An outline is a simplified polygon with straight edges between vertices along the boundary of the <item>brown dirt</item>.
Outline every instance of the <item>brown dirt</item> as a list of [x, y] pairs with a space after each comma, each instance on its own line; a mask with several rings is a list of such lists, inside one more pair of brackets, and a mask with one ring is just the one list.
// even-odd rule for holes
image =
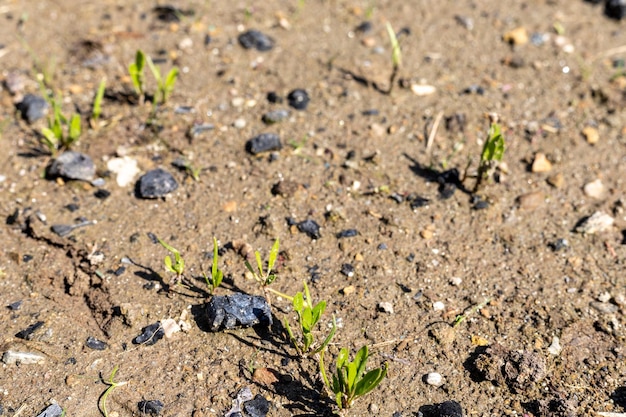
[[[107, 177], [108, 199], [97, 199], [90, 184], [42, 179], [49, 156], [33, 153], [44, 119], [30, 127], [16, 117], [10, 93], [3, 89], [0, 210], [5, 218], [18, 214], [2, 231], [0, 305], [24, 300], [20, 311], [2, 310], [0, 349], [44, 353], [44, 364], [3, 365], [0, 375], [0, 403], [6, 415], [36, 415], [51, 401], [58, 401], [70, 416], [98, 416], [97, 404], [111, 370], [119, 365], [117, 379], [130, 382], [109, 396], [109, 409], [121, 416], [140, 415], [136, 404], [143, 399], [161, 399], [165, 416], [221, 416], [244, 385], [272, 401], [271, 416], [324, 415], [333, 410], [312, 360], [299, 360], [279, 327], [210, 333], [203, 329], [202, 305], [207, 298], [200, 271], [209, 269], [213, 235], [225, 245], [240, 238], [265, 255], [278, 236], [285, 256], [274, 288], [293, 295], [316, 267], [319, 280], [310, 286], [314, 298], [329, 301], [324, 326], [334, 313], [343, 323], [326, 358], [330, 363], [340, 347], [372, 346], [371, 366], [389, 361], [389, 375], [377, 390], [355, 404], [349, 415], [409, 415], [446, 400], [458, 400], [468, 416], [537, 415], [595, 415], [595, 411], [625, 411], [625, 213], [626, 143], [625, 82], [611, 61], [626, 54], [612, 49], [622, 47], [624, 24], [603, 18], [600, 9], [582, 1], [474, 2], [434, 1], [421, 2], [359, 1], [178, 2], [177, 7], [196, 12], [177, 23], [164, 23], [152, 12], [153, 2], [7, 1], [0, 7], [1, 73], [22, 75], [25, 92], [38, 92], [35, 74], [46, 69], [52, 88], [64, 97], [64, 111], [81, 110], [86, 121], [98, 81], [106, 75], [111, 94], [129, 89], [126, 68], [138, 48], [184, 68], [170, 101], [158, 111], [159, 132], [145, 127], [151, 108], [106, 99], [102, 127], [85, 131], [75, 149], [90, 155], [104, 175], [107, 160], [123, 152], [138, 161], [143, 172], [160, 165], [173, 172], [181, 187], [164, 200], [142, 200]], [[478, 157], [488, 126], [486, 112], [497, 112], [503, 121], [508, 172], [481, 192], [490, 207], [474, 211], [470, 194], [460, 190], [442, 200], [435, 177], [446, 168], [465, 169], [469, 157]], [[438, 90], [422, 98], [397, 85], [389, 96], [372, 87], [388, 88], [390, 49], [384, 23], [388, 19], [396, 29], [410, 27], [410, 35], [402, 37], [403, 65], [398, 76], [408, 84], [423, 80]], [[265, 95], [272, 90], [284, 97], [293, 88], [306, 88], [312, 98], [309, 108], [270, 128], [261, 123], [263, 113], [283, 106], [269, 103]], [[161, 264], [166, 251], [151, 241], [148, 232], [163, 238], [184, 253], [188, 289], [145, 289], [146, 283], [168, 284], [170, 277]], [[144, 326], [170, 317], [178, 319], [186, 311], [192, 329], [146, 347], [130, 343]], [[222, 295], [233, 291], [260, 292], [245, 276], [242, 257], [228, 249], [221, 258], [226, 277]], [[285, 146], [275, 158], [249, 156], [244, 142], [262, 132], [278, 132]], [[272, 52], [245, 51], [236, 41], [240, 29], [260, 29], [277, 40]], [[573, 234], [576, 224], [599, 209], [615, 217], [615, 225], [599, 235]], [[546, 44], [510, 46], [501, 36], [517, 27], [551, 35]], [[429, 152], [425, 141], [439, 112], [448, 117], [463, 112], [466, 122], [462, 131], [442, 122]], [[50, 232], [50, 224], [70, 224], [80, 216], [98, 222], [63, 239]], [[315, 241], [286, 224], [289, 216], [298, 221], [310, 218], [322, 225], [321, 238]], [[169, 164], [182, 154], [203, 170], [197, 183]], [[397, 204], [388, 194], [418, 194], [431, 202], [413, 211], [408, 202]], [[554, 166], [549, 173], [534, 173], [529, 169], [537, 151], [545, 153]], [[602, 199], [586, 197], [582, 186], [599, 178], [607, 189]], [[272, 298], [276, 322], [294, 318], [287, 301]], [[185, 133], [194, 122], [214, 123], [215, 129], [190, 140]], [[562, 25], [573, 53], [555, 44], [554, 23]], [[45, 323], [27, 342], [13, 336], [39, 320]], [[599, 128], [599, 141], [591, 146], [580, 133], [588, 124]], [[354, 33], [371, 4], [372, 33]], [[439, 388], [425, 384], [424, 375], [439, 371], [446, 383]], [[85, 348], [88, 335], [108, 342], [105, 352]], [[276, 380], [254, 383], [250, 371], [265, 368]], [[281, 179], [294, 182], [276, 196], [271, 190]], [[356, 227], [358, 236], [339, 240], [335, 233]], [[82, 65], [85, 58], [109, 58], [92, 69]], [[484, 87], [484, 95], [460, 93], [473, 84]], [[560, 238], [568, 239], [568, 247], [556, 252], [550, 245]], [[344, 262], [355, 266], [351, 279], [339, 273]], [[473, 30], [460, 25], [454, 16], [472, 17]], [[557, 356], [548, 351], [556, 335], [563, 350]], [[382, 301], [393, 303], [393, 315], [377, 310]], [[451, 327], [457, 313], [471, 312], [459, 326]], [[174, 108], [191, 105], [194, 114], [174, 114]], [[547, 181], [559, 173], [564, 183], [556, 188]], [[239, 117], [247, 122], [240, 130], [232, 126]], [[73, 214], [64, 207], [72, 202], [80, 207]], [[378, 116], [361, 115], [367, 109], [378, 109]], [[187, 38], [193, 42], [189, 49], [178, 49]], [[479, 312], [470, 308], [491, 299]], [[438, 301], [445, 303], [442, 312], [432, 307]], [[243, 97], [243, 107], [232, 103]]]

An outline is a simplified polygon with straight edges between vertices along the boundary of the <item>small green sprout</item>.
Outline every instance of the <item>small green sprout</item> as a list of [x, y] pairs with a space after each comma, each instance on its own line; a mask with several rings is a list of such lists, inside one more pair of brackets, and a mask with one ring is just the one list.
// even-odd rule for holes
[[487, 180], [491, 172], [503, 158], [505, 150], [505, 143], [501, 131], [501, 127], [496, 121], [492, 121], [490, 127], [486, 141], [485, 141], [481, 155], [474, 192], [478, 191], [483, 181]]
[[296, 349], [301, 355], [306, 354], [315, 354], [321, 352], [330, 342], [336, 331], [336, 324], [334, 318], [332, 329], [320, 346], [314, 350], [310, 350], [314, 342], [314, 338], [312, 331], [318, 323], [326, 308], [326, 301], [320, 301], [314, 307], [307, 284], [303, 281], [304, 293], [299, 292], [292, 298], [292, 302], [294, 310], [298, 315], [298, 320], [302, 337], [301, 343], [298, 342], [286, 318], [284, 324], [290, 338]]
[[330, 383], [325, 370], [323, 358], [324, 350], [321, 351], [319, 364], [321, 373], [325, 384], [333, 392], [337, 404], [340, 409], [350, 408], [356, 398], [365, 395], [377, 387], [387, 374], [388, 365], [385, 363], [380, 367], [365, 373], [367, 363], [369, 355], [367, 346], [363, 346], [357, 353], [353, 361], [349, 361], [349, 354], [347, 348], [342, 348], [340, 351], [336, 361], [336, 374], [332, 375], [332, 383]]
[[471, 315], [485, 307], [491, 300], [491, 298], [486, 298], [483, 302], [471, 307], [466, 310], [461, 314], [456, 316], [452, 326], [454, 328], [458, 326], [464, 321], [465, 321], [467, 317]]
[[270, 251], [267, 270], [264, 272], [263, 264], [260, 253], [255, 250], [255, 256], [258, 269], [256, 271], [246, 259], [245, 264], [246, 268], [251, 272], [254, 278], [264, 290], [269, 285], [276, 279], [276, 275], [273, 270], [279, 251], [279, 239], [276, 239]]
[[[158, 100], [161, 104], [165, 103], [173, 91], [179, 72], [179, 70], [177, 67], [173, 67], [168, 73], [164, 80], [159, 69], [153, 62], [151, 58], [147, 55], [146, 60], [148, 65], [154, 77], [157, 82], [159, 94], [159, 100]], [[155, 94], [154, 100], [156, 104], [157, 99]]]
[[222, 270], [218, 268], [218, 243], [216, 238], [214, 236], [213, 241], [214, 245], [213, 250], [213, 257], [211, 273], [211, 279], [205, 274], [203, 273], [207, 285], [210, 289], [211, 294], [214, 294], [216, 289], [220, 286], [223, 278], [223, 274]]
[[104, 96], [106, 85], [106, 76], [100, 82], [98, 89], [94, 98], [93, 106], [92, 111], [92, 121], [97, 122], [100, 117], [102, 111], [101, 107]]
[[391, 24], [387, 21], [386, 26], [388, 34], [392, 48], [392, 53], [391, 57], [392, 63], [392, 72], [390, 76], [389, 84], [389, 88], [386, 94], [391, 94], [395, 81], [402, 63], [402, 53], [400, 45], [395, 32]]
[[141, 50], [137, 50], [136, 53], [134, 62], [130, 64], [128, 69], [132, 84], [133, 84], [135, 91], [138, 96], [143, 96], [144, 92], [144, 69], [146, 60], [146, 56]]
[[128, 383], [128, 381], [114, 382], [114, 377], [120, 367], [116, 365], [112, 371], [108, 380], [103, 380], [102, 382], [109, 386], [104, 392], [101, 396], [99, 402], [99, 408], [104, 417], [108, 417], [109, 416], [106, 403], [107, 398], [113, 390], [120, 386], [122, 386]]
[[[53, 110], [53, 117], [48, 119], [48, 127], [42, 128], [41, 133], [43, 137], [43, 143], [53, 155], [60, 149], [69, 149], [79, 138], [82, 132], [81, 125], [81, 119], [78, 113], [73, 114], [70, 119], [63, 115], [61, 111], [61, 107], [59, 103], [55, 98], [50, 100]], [[63, 125], [67, 125], [67, 134], [64, 133]]]
[[169, 245], [159, 238], [157, 238], [159, 243], [166, 249], [171, 252], [174, 256], [174, 262], [172, 262], [172, 258], [168, 255], [165, 256], [164, 261], [165, 266], [168, 271], [176, 274], [173, 282], [180, 284], [183, 276], [185, 263], [184, 260], [177, 249]]

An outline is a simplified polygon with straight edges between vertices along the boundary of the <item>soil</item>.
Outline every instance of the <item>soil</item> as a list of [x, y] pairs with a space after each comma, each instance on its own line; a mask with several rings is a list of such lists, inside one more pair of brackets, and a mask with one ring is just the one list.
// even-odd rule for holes
[[[581, 1], [292, 1], [176, 2], [177, 12], [156, 12], [152, 1], [6, 1], [1, 5], [2, 135], [0, 209], [6, 221], [1, 233], [0, 350], [38, 353], [45, 358], [40, 364], [3, 364], [0, 373], [0, 416], [37, 415], [51, 402], [58, 402], [70, 416], [99, 416], [98, 402], [113, 368], [119, 367], [115, 380], [129, 383], [114, 390], [107, 399], [109, 415], [138, 416], [140, 400], [161, 400], [164, 416], [221, 416], [231, 408], [233, 398], [246, 386], [271, 401], [269, 416], [330, 415], [335, 408], [321, 381], [315, 358], [299, 358], [280, 324], [287, 318], [295, 326], [295, 316], [286, 298], [271, 297], [275, 325], [210, 333], [203, 311], [209, 296], [201, 273], [210, 269], [214, 235], [220, 241], [220, 266], [226, 275], [217, 295], [264, 293], [246, 275], [243, 258], [234, 248], [246, 244], [266, 257], [276, 237], [282, 250], [273, 289], [294, 295], [306, 280], [314, 299], [329, 303], [316, 337], [323, 338], [334, 314], [341, 325], [325, 357], [330, 368], [340, 348], [370, 347], [370, 368], [388, 362], [389, 374], [377, 389], [356, 402], [346, 415], [425, 415], [445, 401], [458, 401], [467, 416], [539, 415], [586, 416], [626, 410], [626, 290], [624, 270], [626, 255], [626, 140], [624, 23], [604, 17], [600, 6]], [[38, 78], [63, 99], [64, 113], [81, 112], [84, 130], [73, 150], [91, 155], [110, 195], [86, 182], [45, 178], [51, 158], [39, 139], [45, 118], [29, 125], [17, 115], [8, 83], [16, 78], [24, 83], [14, 94], [40, 93]], [[153, 107], [134, 102], [127, 68], [139, 48], [166, 70], [177, 64], [181, 71], [173, 93], [147, 126]], [[132, 185], [120, 188], [106, 161], [123, 154], [137, 161], [142, 172], [161, 167], [172, 173], [180, 186], [164, 199], [138, 199]], [[506, 143], [504, 163], [478, 193], [472, 193], [478, 161], [489, 126], [488, 113], [499, 114]], [[185, 322], [190, 328], [151, 344], [132, 344], [144, 327], [169, 318]], [[179, 250], [187, 263], [182, 286], [174, 285], [162, 262], [168, 252], [154, 241], [155, 235]], [[278, 133], [283, 149], [254, 156], [246, 151], [246, 141], [262, 133]], [[253, 28], [275, 39], [270, 51], [245, 50], [237, 41], [238, 34]], [[388, 20], [399, 33], [403, 60], [390, 93], [391, 49], [385, 25]], [[591, 234], [575, 233], [578, 223], [600, 210], [616, 220], [607, 230]], [[102, 77], [108, 80], [101, 121], [87, 128], [93, 96]], [[288, 108], [286, 96], [294, 89], [306, 89], [311, 99], [305, 111]], [[80, 220], [97, 221], [61, 238], [50, 230], [53, 224], [75, 224]], [[182, 156], [201, 169], [198, 182], [171, 164]], [[276, 109], [290, 109], [290, 118], [268, 127], [262, 115]], [[311, 219], [321, 226], [319, 239], [299, 231], [295, 223]], [[503, 40], [504, 35], [521, 26], [533, 38]], [[214, 128], [194, 136], [188, 130], [197, 123], [213, 123]], [[422, 84], [437, 88], [433, 94], [417, 95], [410, 87]], [[583, 186], [600, 178], [602, 193], [586, 193]], [[104, 351], [85, 346], [89, 336], [107, 343]], [[436, 372], [444, 378], [441, 386], [426, 384], [426, 375]], [[600, 134], [591, 145], [582, 132], [589, 126]], [[548, 157], [543, 170], [532, 166], [538, 152]], [[44, 323], [25, 339], [17, 334], [39, 321]], [[356, 228], [357, 236], [337, 238], [338, 232]], [[284, 99], [282, 104], [267, 101], [269, 91]], [[364, 20], [372, 23], [369, 32], [355, 30]], [[148, 72], [147, 92], [157, 88]], [[19, 310], [6, 307], [22, 300]]]

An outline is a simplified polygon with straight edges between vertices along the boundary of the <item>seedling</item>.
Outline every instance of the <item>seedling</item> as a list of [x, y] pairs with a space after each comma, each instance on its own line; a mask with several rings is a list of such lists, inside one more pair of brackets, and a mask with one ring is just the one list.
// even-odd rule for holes
[[144, 93], [144, 69], [146, 60], [146, 56], [141, 50], [137, 50], [134, 62], [130, 64], [128, 69], [132, 84], [133, 84], [135, 91], [138, 96], [142, 97]]
[[325, 384], [333, 392], [337, 404], [340, 409], [349, 408], [357, 398], [365, 395], [377, 387], [387, 374], [388, 365], [385, 363], [380, 367], [365, 373], [367, 363], [369, 355], [367, 346], [363, 346], [357, 353], [353, 361], [349, 361], [349, 354], [347, 348], [342, 348], [340, 351], [336, 361], [336, 374], [332, 375], [332, 383], [330, 383], [325, 370], [323, 358], [324, 351], [322, 350], [320, 354], [320, 370]]
[[116, 365], [112, 371], [108, 380], [103, 380], [103, 384], [104, 383], [109, 386], [100, 397], [99, 408], [104, 417], [109, 417], [107, 406], [106, 402], [107, 398], [113, 390], [120, 386], [126, 385], [129, 381], [116, 382], [114, 381], [115, 375], [120, 367]]
[[257, 270], [254, 269], [250, 263], [246, 259], [245, 264], [246, 268], [251, 272], [254, 278], [264, 290], [269, 285], [276, 279], [276, 275], [273, 270], [279, 251], [279, 239], [276, 239], [270, 251], [268, 262], [267, 270], [264, 271], [263, 264], [260, 253], [255, 250], [255, 257], [257, 265]]
[[299, 354], [303, 355], [306, 354], [312, 355], [321, 352], [330, 342], [336, 331], [336, 324], [333, 317], [333, 325], [331, 330], [322, 343], [317, 349], [311, 350], [314, 342], [314, 337], [312, 331], [318, 323], [326, 308], [326, 301], [322, 300], [314, 306], [310, 294], [307, 284], [303, 281], [304, 293], [299, 292], [292, 298], [292, 302], [294, 310], [298, 315], [298, 320], [302, 338], [300, 343], [299, 343], [290, 327], [287, 319], [285, 319], [284, 324], [291, 340]]
[[223, 278], [223, 272], [218, 267], [218, 245], [217, 240], [214, 236], [213, 241], [214, 245], [213, 252], [213, 257], [211, 273], [211, 279], [207, 275], [203, 273], [207, 285], [210, 289], [211, 294], [214, 294], [216, 289], [220, 286]]
[[392, 90], [402, 62], [402, 54], [400, 46], [395, 32], [393, 28], [389, 22], [387, 22], [386, 26], [388, 34], [392, 48], [392, 53], [391, 57], [392, 63], [392, 72], [390, 76], [389, 84], [389, 88], [386, 94], [391, 94]]
[[[146, 60], [148, 65], [157, 83], [159, 95], [159, 100], [158, 100], [161, 104], [165, 103], [173, 91], [179, 71], [177, 67], [173, 67], [168, 73], [164, 80], [159, 69], [153, 62], [151, 58], [147, 55]], [[155, 94], [154, 101], [156, 104], [157, 99]]]
[[[77, 141], [81, 134], [81, 119], [78, 113], [73, 114], [69, 120], [62, 114], [59, 102], [55, 99], [50, 99], [53, 110], [53, 117], [48, 119], [48, 127], [42, 128], [41, 132], [43, 136], [42, 140], [44, 144], [53, 156], [60, 149], [68, 149]], [[67, 125], [67, 134], [64, 133], [63, 125]]]
[[168, 255], [165, 256], [164, 261], [165, 266], [168, 271], [176, 274], [173, 282], [180, 284], [183, 276], [185, 263], [184, 260], [177, 249], [169, 245], [159, 238], [157, 238], [159, 243], [166, 249], [171, 252], [174, 256], [174, 262], [172, 262], [172, 258]]
[[95, 96], [94, 99], [92, 111], [92, 118], [93, 122], [97, 122], [101, 114], [102, 108], [101, 110], [102, 101], [104, 96], [106, 85], [106, 78], [102, 78]]
[[463, 314], [457, 315], [452, 325], [453, 328], [459, 326], [462, 322], [466, 320], [466, 318], [477, 311], [478, 311], [485, 307], [491, 300], [491, 298], [487, 298], [487, 299], [483, 301], [483, 302], [471, 307], [463, 312]]
[[502, 161], [505, 149], [504, 139], [501, 133], [501, 127], [496, 121], [492, 121], [481, 155], [474, 192], [477, 192], [481, 186], [483, 181], [487, 180], [499, 162]]

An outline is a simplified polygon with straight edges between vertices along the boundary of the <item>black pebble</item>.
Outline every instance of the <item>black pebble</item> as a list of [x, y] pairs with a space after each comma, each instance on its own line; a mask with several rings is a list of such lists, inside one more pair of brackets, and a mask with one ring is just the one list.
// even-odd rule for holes
[[154, 415], [159, 415], [162, 411], [165, 405], [159, 400], [152, 400], [144, 401], [146, 400], [138, 402], [138, 408], [141, 413], [148, 413]]
[[77, 361], [75, 357], [69, 357], [65, 362], [66, 365], [76, 365]]
[[69, 235], [74, 229], [73, 225], [68, 225], [59, 224], [55, 225], [51, 225], [51, 231], [61, 237], [64, 237]]
[[23, 303], [22, 299], [9, 304], [7, 307], [8, 308], [13, 311], [16, 311], [20, 309]]
[[274, 46], [275, 42], [272, 38], [259, 31], [255, 30], [249, 30], [239, 35], [238, 40], [241, 46], [248, 50], [253, 48], [259, 51], [267, 51], [271, 50]]
[[270, 307], [265, 298], [260, 296], [253, 296], [241, 293], [225, 296], [214, 296], [206, 305], [206, 312], [210, 330], [215, 332], [224, 329], [233, 329], [239, 327], [248, 327], [260, 324], [267, 326], [272, 325], [272, 317]]
[[410, 203], [410, 206], [412, 210], [428, 206], [430, 202], [430, 200], [426, 198], [414, 194], [410, 194], [407, 199]]
[[39, 321], [29, 326], [25, 329], [20, 331], [16, 334], [15, 333], [15, 337], [25, 340], [31, 340], [32, 338], [33, 333], [35, 332], [44, 325], [44, 321]]
[[606, 16], [613, 19], [620, 20], [626, 17], [626, 0], [607, 0], [605, 4], [605, 8], [604, 12]]
[[344, 263], [341, 268], [341, 270], [340, 272], [344, 275], [348, 277], [350, 277], [354, 276], [354, 269], [353, 265], [346, 263]]
[[30, 262], [33, 258], [33, 256], [28, 254], [24, 254], [22, 258], [23, 262], [28, 263], [26, 262]]
[[375, 116], [379, 115], [379, 110], [377, 109], [367, 109], [369, 110], [364, 110], [362, 113], [363, 116]]
[[554, 242], [549, 245], [554, 252], [559, 251], [568, 247], [569, 245], [567, 239], [559, 238]]
[[308, 93], [302, 89], [295, 89], [289, 93], [287, 97], [289, 106], [297, 110], [305, 110], [309, 104], [310, 100]]
[[138, 180], [136, 188], [137, 195], [141, 198], [147, 199], [158, 198], [166, 195], [174, 191], [178, 188], [178, 183], [170, 173], [160, 168], [149, 171]]
[[363, 33], [367, 33], [371, 31], [373, 27], [372, 23], [369, 21], [364, 21], [355, 28], [355, 31], [358, 32]]
[[344, 238], [354, 237], [357, 236], [358, 232], [356, 229], [346, 229], [341, 231], [335, 236], [339, 239]]
[[260, 394], [257, 394], [254, 399], [244, 402], [244, 409], [247, 416], [252, 417], [265, 417], [269, 411], [269, 407], [270, 403]]
[[313, 239], [317, 239], [321, 238], [320, 230], [320, 226], [314, 220], [309, 219], [296, 223], [299, 231], [306, 234]]
[[144, 344], [148, 346], [153, 345], [159, 340], [163, 338], [164, 332], [160, 322], [157, 322], [143, 328], [142, 329], [142, 334], [134, 338], [132, 342], [135, 344]]
[[480, 197], [475, 195], [476, 196], [472, 196], [471, 201], [472, 205], [472, 209], [476, 210], [480, 210], [485, 209], [489, 207], [489, 202], [485, 200]]
[[111, 193], [110, 192], [110, 191], [103, 189], [98, 189], [94, 194], [95, 197], [103, 200], [109, 197]]
[[64, 207], [68, 210], [68, 211], [73, 212], [77, 211], [80, 208], [78, 204], [72, 203], [69, 204]]
[[454, 401], [446, 401], [439, 404], [437, 408], [438, 414], [439, 417], [463, 417], [463, 411], [461, 406], [458, 402]]
[[27, 94], [20, 103], [16, 105], [17, 110], [19, 110], [23, 118], [30, 124], [34, 123], [37, 120], [45, 116], [46, 113], [49, 106], [45, 99], [39, 96]]
[[246, 149], [250, 154], [256, 155], [262, 153], [271, 151], [280, 150], [282, 146], [280, 138], [277, 134], [269, 133], [263, 133], [249, 140], [246, 144]]
[[283, 102], [283, 98], [279, 96], [276, 92], [272, 91], [267, 93], [267, 100], [271, 103], [278, 104]]
[[396, 192], [393, 192], [389, 197], [397, 203], [400, 204], [404, 202], [404, 197], [400, 194]]
[[159, 242], [157, 237], [154, 233], [150, 232], [147, 232], [147, 236], [153, 244], [158, 244]]
[[47, 172], [49, 178], [53, 178], [60, 177], [73, 180], [79, 180], [90, 181], [95, 177], [96, 169], [94, 162], [88, 155], [73, 151], [67, 151], [58, 156], [51, 164], [48, 169]]
[[115, 270], [114, 273], [115, 276], [120, 276], [125, 273], [126, 268], [122, 266], [121, 266]]
[[277, 110], [271, 111], [267, 113], [262, 116], [262, 121], [266, 124], [272, 124], [277, 123], [286, 119], [289, 117], [289, 110], [279, 109]]
[[484, 88], [478, 85], [474, 84], [473, 84], [463, 90], [463, 93], [466, 94], [473, 94], [484, 95], [485, 90], [484, 89]]
[[92, 336], [89, 336], [84, 344], [91, 349], [96, 350], [102, 351], [106, 349], [107, 348], [107, 344], [103, 341], [99, 340]]
[[377, 249], [380, 250], [387, 250], [388, 248], [388, 247], [386, 243], [382, 243], [378, 245]]

